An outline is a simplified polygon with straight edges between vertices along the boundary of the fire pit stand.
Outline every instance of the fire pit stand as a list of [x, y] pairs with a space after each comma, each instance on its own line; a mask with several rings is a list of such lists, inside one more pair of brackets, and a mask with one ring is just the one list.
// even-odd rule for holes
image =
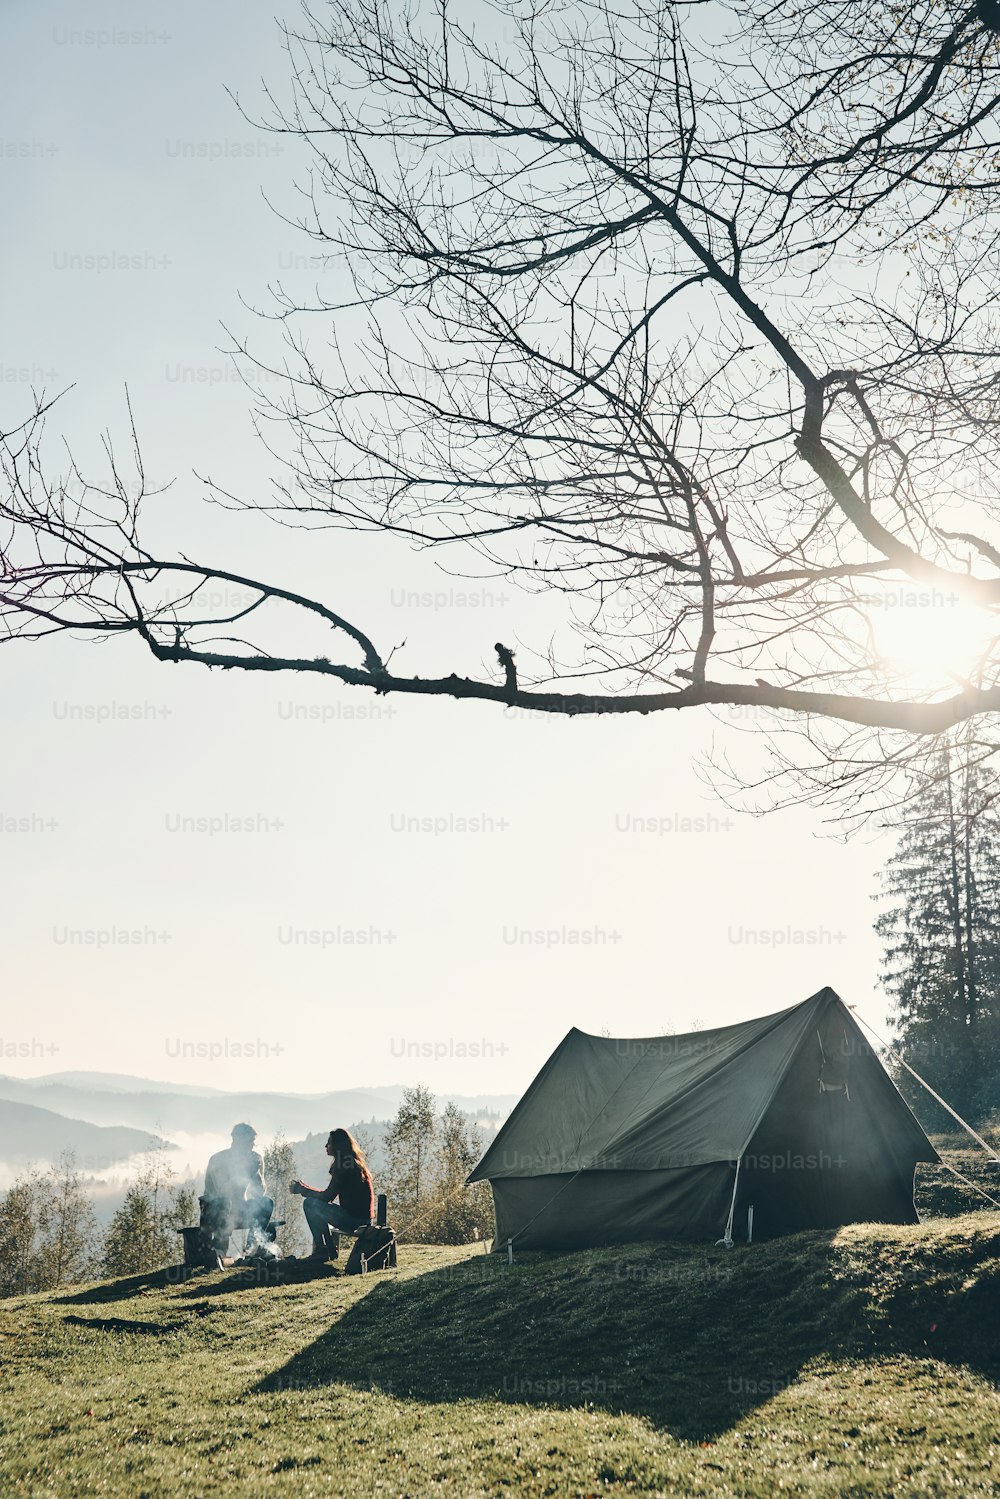
[[177, 1228], [183, 1240], [184, 1264], [185, 1269], [204, 1268], [223, 1269], [222, 1258], [211, 1245], [207, 1235], [200, 1225]]

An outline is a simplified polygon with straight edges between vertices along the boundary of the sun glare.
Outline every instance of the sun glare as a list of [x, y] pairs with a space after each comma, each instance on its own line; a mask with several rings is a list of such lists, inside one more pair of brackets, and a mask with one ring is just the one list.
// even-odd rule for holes
[[952, 594], [930, 590], [914, 589], [906, 592], [887, 593], [876, 598], [870, 616], [876, 652], [896, 677], [927, 688], [976, 677], [997, 638], [997, 622], [981, 609], [976, 608]]

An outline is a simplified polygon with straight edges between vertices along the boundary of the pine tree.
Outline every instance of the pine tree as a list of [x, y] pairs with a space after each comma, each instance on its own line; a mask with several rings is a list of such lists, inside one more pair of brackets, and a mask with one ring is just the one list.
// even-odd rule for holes
[[170, 1226], [175, 1229], [196, 1224], [199, 1216], [198, 1198], [193, 1181], [189, 1180], [173, 1189], [171, 1210], [169, 1216]]
[[[894, 1004], [890, 1022], [897, 1031], [900, 1054], [962, 1114], [982, 1117], [1000, 1104], [1000, 813], [971, 733], [967, 730], [937, 747], [928, 757], [900, 827], [897, 847], [883, 874], [885, 908], [874, 924], [885, 946], [882, 981]], [[911, 1099], [918, 1086], [902, 1071], [899, 1084]]]
[[113, 1216], [105, 1237], [103, 1249], [104, 1273], [112, 1277], [147, 1273], [173, 1262], [178, 1256], [177, 1228], [194, 1221], [194, 1193], [191, 1184], [178, 1185], [166, 1154], [167, 1143], [160, 1138], [150, 1146], [127, 1190], [123, 1203]]
[[153, 1260], [154, 1228], [154, 1217], [152, 1201], [148, 1183], [140, 1176], [129, 1185], [123, 1202], [113, 1216], [106, 1233], [103, 1252], [104, 1272], [107, 1276], [127, 1276], [141, 1274], [157, 1267]]
[[391, 1220], [401, 1237], [408, 1235], [413, 1226], [420, 1235], [420, 1219], [433, 1194], [433, 1159], [436, 1136], [435, 1102], [433, 1093], [421, 1085], [405, 1090], [397, 1113], [386, 1134], [386, 1189], [389, 1195]]

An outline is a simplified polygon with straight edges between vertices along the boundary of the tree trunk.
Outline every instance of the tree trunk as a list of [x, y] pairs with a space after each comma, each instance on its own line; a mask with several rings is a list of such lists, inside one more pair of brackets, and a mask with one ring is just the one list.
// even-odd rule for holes
[[975, 819], [969, 804], [969, 773], [967, 767], [964, 773], [963, 800], [965, 929], [967, 961], [966, 1021], [974, 1046], [976, 1042], [978, 999], [976, 929], [978, 916], [972, 850]]
[[945, 781], [947, 797], [948, 837], [950, 864], [950, 898], [949, 902], [955, 951], [956, 977], [960, 1014], [967, 1020], [968, 1008], [965, 945], [963, 938], [962, 917], [962, 896], [958, 852], [958, 838], [951, 772], [952, 768], [950, 750], [946, 745], [945, 754]]

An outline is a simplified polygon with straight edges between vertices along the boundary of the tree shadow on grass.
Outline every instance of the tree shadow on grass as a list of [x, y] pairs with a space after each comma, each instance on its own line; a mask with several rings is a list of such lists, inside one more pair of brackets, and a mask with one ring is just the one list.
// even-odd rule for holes
[[229, 1267], [220, 1275], [213, 1273], [217, 1278], [207, 1281], [195, 1275], [184, 1295], [190, 1297], [223, 1296], [253, 1289], [305, 1284], [321, 1280], [340, 1280], [344, 1271], [328, 1265], [286, 1260], [269, 1264], [265, 1263]]
[[69, 1315], [63, 1320], [68, 1324], [80, 1326], [93, 1331], [155, 1336], [180, 1331], [185, 1325], [184, 1321], [160, 1322], [137, 1321], [118, 1318], [90, 1318], [77, 1315]]
[[89, 1286], [74, 1292], [53, 1298], [53, 1304], [75, 1306], [101, 1305], [129, 1300], [144, 1293], [176, 1287], [187, 1297], [219, 1296], [250, 1288], [303, 1283], [321, 1278], [339, 1278], [344, 1271], [327, 1265], [289, 1259], [271, 1264], [232, 1266], [222, 1271], [176, 1265], [150, 1272]]
[[587, 1406], [640, 1415], [685, 1441], [712, 1440], [792, 1383], [812, 1358], [876, 1357], [896, 1353], [947, 1358], [994, 1379], [999, 1371], [992, 1330], [1000, 1306], [996, 1269], [969, 1287], [968, 1265], [951, 1263], [947, 1284], [920, 1284], [909, 1278], [884, 1296], [867, 1277], [852, 1278], [834, 1249], [832, 1232], [813, 1232], [731, 1251], [662, 1244], [569, 1254], [521, 1254], [512, 1267], [500, 1256], [482, 1256], [418, 1276], [373, 1275], [371, 1288], [309, 1346], [253, 1388], [257, 1394], [340, 1383], [434, 1403], [476, 1398], [569, 1409]]
[[157, 1270], [90, 1286], [74, 1293], [53, 1298], [53, 1303], [59, 1305], [100, 1305], [131, 1299], [147, 1291], [162, 1290], [168, 1283], [169, 1271]]

